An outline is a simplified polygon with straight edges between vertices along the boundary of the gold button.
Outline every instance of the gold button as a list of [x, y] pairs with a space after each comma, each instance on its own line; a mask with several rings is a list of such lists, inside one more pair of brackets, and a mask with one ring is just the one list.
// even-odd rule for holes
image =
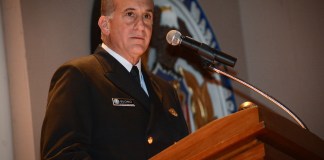
[[174, 108], [171, 108], [168, 110], [170, 114], [171, 114], [175, 117], [178, 117], [178, 113], [176, 112]]
[[152, 144], [153, 142], [153, 137], [149, 136], [151, 137], [148, 137], [148, 140], [147, 140], [149, 144]]

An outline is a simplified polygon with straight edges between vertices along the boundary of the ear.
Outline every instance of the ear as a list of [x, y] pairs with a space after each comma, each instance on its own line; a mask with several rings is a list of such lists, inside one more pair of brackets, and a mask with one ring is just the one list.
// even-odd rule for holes
[[102, 34], [106, 35], [107, 36], [109, 35], [110, 31], [109, 19], [105, 16], [101, 16], [98, 21], [98, 26], [100, 27]]

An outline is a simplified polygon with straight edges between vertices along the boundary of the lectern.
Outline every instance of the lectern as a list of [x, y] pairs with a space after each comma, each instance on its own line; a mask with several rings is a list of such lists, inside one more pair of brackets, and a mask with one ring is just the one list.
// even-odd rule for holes
[[320, 159], [324, 159], [324, 141], [309, 131], [299, 126], [285, 118], [273, 112], [266, 108], [256, 107], [243, 110], [220, 119], [215, 120], [206, 125], [153, 157], [149, 160], [194, 160], [237, 159]]

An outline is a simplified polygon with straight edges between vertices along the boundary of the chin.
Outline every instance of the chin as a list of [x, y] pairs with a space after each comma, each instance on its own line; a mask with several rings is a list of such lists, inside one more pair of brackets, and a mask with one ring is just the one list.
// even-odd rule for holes
[[133, 51], [132, 53], [135, 55], [139, 56], [139, 57], [143, 55], [145, 52], [146, 51]]
[[136, 55], [140, 55], [144, 54], [147, 48], [143, 47], [140, 47], [136, 46], [138, 47], [133, 47], [131, 51], [131, 53], [138, 54]]

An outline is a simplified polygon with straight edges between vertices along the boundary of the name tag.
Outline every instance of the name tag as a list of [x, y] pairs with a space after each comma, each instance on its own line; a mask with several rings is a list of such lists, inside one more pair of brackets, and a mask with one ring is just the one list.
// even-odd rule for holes
[[135, 104], [134, 99], [120, 98], [112, 98], [113, 107], [114, 106], [124, 106], [131, 107], [135, 107]]

